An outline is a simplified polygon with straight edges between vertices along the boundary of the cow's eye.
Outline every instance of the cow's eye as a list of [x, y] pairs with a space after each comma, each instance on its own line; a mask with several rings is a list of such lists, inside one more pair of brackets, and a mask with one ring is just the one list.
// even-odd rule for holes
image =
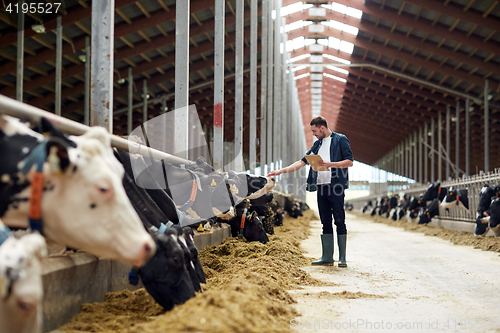
[[96, 204], [94, 203], [93, 202], [90, 206], [91, 210], [92, 209], [96, 208]]
[[109, 190], [110, 189], [105, 187], [101, 187], [99, 188], [102, 193], [107, 193]]

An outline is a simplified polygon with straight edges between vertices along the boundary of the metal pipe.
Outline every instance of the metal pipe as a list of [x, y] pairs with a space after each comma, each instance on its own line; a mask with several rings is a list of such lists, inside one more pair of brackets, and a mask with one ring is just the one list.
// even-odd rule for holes
[[470, 176], [470, 102], [469, 98], [466, 99], [465, 112], [465, 128], [466, 134], [465, 132], [466, 150], [465, 159], [466, 168], [465, 172], [466, 176]]
[[484, 172], [487, 173], [489, 172], [489, 98], [489, 84], [488, 80], [485, 80], [484, 93]]
[[407, 167], [408, 173], [407, 177], [411, 180], [413, 176], [412, 171], [412, 163], [413, 159], [412, 152], [412, 136], [410, 135], [407, 140], [407, 163], [408, 163]]
[[189, 129], [188, 124], [189, 120], [186, 114], [188, 109], [189, 97], [189, 41], [190, 5], [190, 1], [182, 0], [176, 0], [176, 28], [175, 32], [176, 36], [175, 51], [175, 128], [174, 132], [175, 138], [174, 144], [175, 146], [175, 154], [187, 159], [188, 147], [188, 141]]
[[413, 178], [416, 182], [418, 179], [418, 161], [417, 140], [417, 131], [414, 132], [413, 141], [413, 157], [414, 155], [413, 164], [413, 170], [414, 170], [413, 174]]
[[236, 16], [235, 45], [234, 43], [235, 51], [235, 108], [234, 112], [235, 116], [234, 131], [234, 149], [235, 151], [234, 170], [239, 171], [244, 171], [245, 167], [243, 161], [243, 61], [244, 33], [244, 0], [236, 0]]
[[273, 94], [274, 68], [274, 45], [273, 41], [274, 23], [272, 18], [273, 4], [274, 0], [268, 0], [268, 24], [268, 60], [268, 77], [267, 118], [267, 160], [269, 171], [273, 170], [271, 166], [273, 162], [273, 140], [275, 139], [273, 135]]
[[431, 125], [430, 129], [431, 135], [431, 147], [430, 151], [431, 155], [431, 182], [434, 183], [436, 178], [435, 177], [435, 133], [434, 135], [435, 129], [435, 120], [433, 117], [431, 120]]
[[440, 112], [439, 111], [438, 116], [437, 132], [438, 134], [438, 172], [437, 179], [441, 181], [442, 179], [442, 113]]
[[261, 175], [265, 175], [266, 156], [267, 134], [267, 128], [266, 124], [267, 118], [267, 79], [267, 39], [268, 21], [267, 17], [268, 13], [268, 0], [262, 0], [262, 10], [261, 25], [262, 29], [261, 34], [261, 81], [261, 99], [260, 114], [261, 126], [259, 143], [260, 151], [260, 159]]
[[161, 112], [162, 116], [162, 130], [161, 128], [162, 136], [162, 149], [165, 153], [167, 150], [167, 121], [166, 123], [167, 117], [163, 115], [167, 112], [167, 109], [166, 100], [163, 100], [162, 103], [162, 108]]
[[418, 160], [419, 166], [419, 176], [418, 180], [420, 184], [423, 184], [423, 158], [422, 149], [423, 143], [422, 145], [423, 135], [423, 130], [421, 126], [419, 129], [419, 142], [418, 140], [419, 150], [418, 154], [419, 156], [419, 162]]
[[[288, 153], [286, 148], [288, 140], [289, 122], [290, 119], [287, 116], [287, 99], [288, 91], [287, 72], [287, 57], [286, 46], [288, 35], [285, 31], [286, 22], [286, 18], [284, 16], [282, 19], [282, 33], [281, 38], [283, 47], [283, 51], [281, 59], [282, 85], [282, 91], [281, 102], [282, 106], [281, 111], [281, 117], [284, 127], [282, 130], [282, 136], [283, 140], [280, 140], [281, 147], [280, 148], [280, 158], [281, 162], [280, 169], [288, 165]], [[283, 182], [286, 190], [287, 182], [287, 177], [284, 177]]]
[[457, 100], [456, 107], [456, 126], [455, 147], [455, 177], [459, 179], [460, 167], [460, 102], [461, 101]]
[[273, 158], [272, 160], [275, 164], [274, 168], [279, 170], [279, 161], [281, 157], [280, 146], [280, 135], [281, 113], [281, 82], [282, 82], [280, 45], [281, 41], [281, 18], [280, 13], [282, 0], [275, 0], [275, 10], [276, 16], [274, 30], [274, 80], [274, 95], [273, 130]]
[[424, 125], [423, 141], [424, 145], [424, 155], [423, 153], [424, 161], [424, 183], [426, 183], [429, 181], [428, 174], [428, 160], [429, 160], [427, 144], [428, 140], [428, 125], [426, 122]]
[[450, 158], [451, 154], [450, 147], [450, 135], [451, 131], [450, 116], [450, 107], [448, 104], [446, 111], [446, 154], [447, 158], [446, 161], [446, 180], [450, 180]]
[[128, 67], [128, 104], [127, 125], [127, 134], [131, 134], [132, 130], [133, 116], [133, 82], [132, 67]]
[[143, 81], [143, 124], [145, 125], [148, 120], [148, 106], [147, 102], [148, 98], [148, 92], [147, 81], [145, 78]]
[[62, 98], [61, 100], [62, 68], [62, 30], [63, 32], [62, 25], [62, 16], [58, 14], [56, 21], [57, 21], [56, 34], [56, 59], [55, 82], [55, 115], [61, 115], [61, 106]]
[[91, 61], [91, 116], [90, 121], [92, 126], [100, 126], [105, 127], [111, 134], [113, 130], [113, 86], [114, 46], [114, 16], [115, 0], [103, 0], [92, 2], [92, 43], [91, 50], [92, 54]]
[[215, 10], [214, 47], [214, 111], [213, 142], [212, 146], [213, 154], [213, 165], [216, 170], [223, 170], [223, 158], [224, 152], [223, 145], [224, 137], [223, 139], [224, 109], [224, 62], [225, 38], [224, 34], [225, 24], [225, 1], [215, 1]]
[[90, 37], [86, 35], [85, 40], [85, 78], [84, 101], [84, 124], [89, 126], [90, 122], [90, 65], [91, 61], [90, 56], [91, 58], [90, 43]]
[[[17, 15], [18, 32], [17, 35], [17, 52], [16, 75], [16, 100], [23, 102], [23, 91], [24, 69], [24, 25], [25, 19], [24, 14], [21, 10]], [[19, 7], [21, 7], [25, 0], [19, 0]]]
[[251, 20], [250, 24], [251, 26], [250, 49], [251, 47], [250, 66], [250, 111], [249, 156], [249, 168], [251, 173], [255, 175], [256, 157], [256, 132], [257, 100], [257, 36], [258, 22], [257, 18], [258, 14], [258, 4], [257, 0], [251, 0]]
[[[87, 132], [89, 127], [85, 125], [66, 118], [58, 116], [50, 112], [44, 111], [28, 104], [22, 103], [6, 96], [0, 95], [0, 114], [6, 114], [33, 123], [37, 123], [41, 117], [48, 119], [57, 128], [62, 131], [71, 135], [81, 135]], [[167, 154], [140, 144], [124, 139], [118, 136], [109, 134], [112, 146], [126, 150], [132, 153], [137, 153], [146, 156], [153, 156], [153, 158], [160, 160], [164, 160], [169, 163], [186, 164], [192, 164], [193, 162]]]

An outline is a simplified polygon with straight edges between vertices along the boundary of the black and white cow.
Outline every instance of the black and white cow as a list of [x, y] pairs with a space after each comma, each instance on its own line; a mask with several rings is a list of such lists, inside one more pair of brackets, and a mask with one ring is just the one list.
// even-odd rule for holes
[[491, 229], [494, 233], [496, 237], [500, 237], [500, 198], [495, 197], [492, 201], [489, 210], [489, 225]]
[[249, 210], [250, 206], [250, 202], [247, 198], [240, 203], [236, 207], [236, 215], [232, 218], [227, 221], [221, 221], [229, 224], [231, 228], [231, 233], [233, 237], [239, 236], [245, 238], [248, 242], [255, 241], [259, 241], [264, 244], [270, 241], [263, 227], [263, 225], [256, 212], [254, 211], [250, 213]]
[[420, 216], [420, 218], [418, 224], [427, 224], [427, 223], [431, 222], [432, 217], [437, 216], [439, 216], [439, 199], [436, 198], [429, 204]]
[[[155, 243], [145, 229], [126, 195], [122, 182], [124, 172], [123, 168], [113, 155], [108, 134], [103, 128], [90, 128], [84, 135], [67, 138], [44, 120], [45, 136], [32, 130], [14, 118], [0, 115], [0, 197], [0, 217], [7, 226], [15, 228], [30, 228], [41, 230], [45, 237], [54, 242], [71, 248], [84, 250], [97, 256], [119, 260], [126, 263], [140, 265], [152, 256], [155, 250]], [[30, 215], [32, 222], [31, 226], [27, 220]]]
[[156, 242], [157, 250], [154, 257], [136, 271], [148, 292], [155, 300], [159, 304], [166, 310], [171, 310], [175, 305], [182, 304], [191, 298], [195, 296], [195, 290], [186, 266], [185, 254], [179, 243], [177, 233], [174, 229], [170, 228], [163, 233], [159, 232], [154, 233], [153, 238]]
[[[43, 292], [41, 260], [47, 253], [46, 244], [44, 238], [37, 233], [23, 235], [19, 239], [12, 236], [7, 237], [0, 245], [0, 332], [5, 333], [36, 333], [41, 332], [42, 326], [42, 308]], [[0, 221], [0, 229], [4, 228]]]
[[429, 186], [428, 190], [426, 192], [422, 197], [421, 201], [424, 206], [426, 205], [428, 201], [431, 201], [437, 198], [440, 202], [444, 199], [447, 193], [447, 188], [445, 187], [441, 187], [441, 183], [437, 183]]
[[468, 190], [467, 188], [463, 189], [454, 189], [452, 186], [448, 191], [446, 195], [446, 196], [441, 203], [441, 208], [448, 209], [456, 206], [459, 207], [464, 208], [468, 210], [469, 209]]
[[372, 200], [368, 200], [364, 207], [363, 206], [362, 212], [365, 213], [369, 212], [372, 207]]
[[489, 184], [485, 184], [481, 190], [479, 194], [479, 201], [477, 209], [476, 222], [476, 226], [474, 234], [477, 236], [486, 234], [489, 229], [490, 213], [490, 207], [493, 200], [499, 197], [500, 187], [499, 185], [493, 186], [489, 186]]
[[300, 205], [300, 203], [292, 198], [289, 198], [285, 196], [284, 199], [284, 210], [290, 217], [294, 218], [298, 218], [299, 216], [303, 216], [302, 211]]

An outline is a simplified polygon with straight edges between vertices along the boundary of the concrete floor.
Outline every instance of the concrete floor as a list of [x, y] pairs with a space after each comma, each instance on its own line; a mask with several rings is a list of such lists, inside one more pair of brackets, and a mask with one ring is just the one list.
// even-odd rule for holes
[[[306, 287], [291, 293], [298, 302], [296, 307], [300, 314], [291, 324], [292, 331], [321, 332], [500, 332], [500, 317], [498, 313], [500, 294], [496, 291], [500, 286], [500, 258], [497, 253], [481, 251], [468, 246], [458, 246], [444, 240], [373, 222], [367, 218], [360, 218], [347, 214], [346, 218], [348, 230], [347, 257], [348, 268], [328, 267], [316, 267], [310, 266], [305, 268], [313, 277], [336, 284], [328, 287]], [[317, 258], [321, 256], [320, 234], [322, 224], [315, 220], [312, 224], [311, 236], [301, 244], [307, 256]], [[339, 259], [336, 245], [335, 247], [335, 260]], [[349, 299], [351, 294], [343, 291], [354, 293], [355, 299]]]

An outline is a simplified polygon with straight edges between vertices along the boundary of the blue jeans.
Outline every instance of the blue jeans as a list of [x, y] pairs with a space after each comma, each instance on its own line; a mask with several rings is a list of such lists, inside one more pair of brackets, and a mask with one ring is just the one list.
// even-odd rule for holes
[[338, 185], [333, 187], [329, 185], [317, 185], [317, 200], [320, 217], [323, 229], [323, 234], [333, 234], [332, 216], [337, 228], [337, 235], [346, 235], [347, 231], [345, 223], [344, 198], [344, 191], [342, 186]]

